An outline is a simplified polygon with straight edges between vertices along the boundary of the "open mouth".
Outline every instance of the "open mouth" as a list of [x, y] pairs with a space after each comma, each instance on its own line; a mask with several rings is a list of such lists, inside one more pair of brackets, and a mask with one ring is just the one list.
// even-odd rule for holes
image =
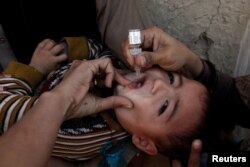
[[146, 80], [146, 77], [144, 76], [131, 82], [128, 86], [130, 89], [137, 89], [142, 87]]

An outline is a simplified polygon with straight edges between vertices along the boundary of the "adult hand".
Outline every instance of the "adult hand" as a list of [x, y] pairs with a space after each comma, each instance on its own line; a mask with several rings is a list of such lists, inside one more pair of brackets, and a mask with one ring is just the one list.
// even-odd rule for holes
[[[202, 142], [198, 139], [197, 139], [192, 142], [191, 150], [189, 158], [187, 167], [200, 167], [200, 157], [202, 146]], [[178, 160], [173, 160], [172, 163], [172, 167], [182, 167], [181, 162]]]
[[65, 119], [69, 119], [78, 117], [78, 118], [111, 108], [119, 107], [121, 106], [129, 108], [133, 105], [131, 101], [125, 97], [117, 96], [113, 96], [106, 98], [100, 98], [92, 95], [88, 93], [91, 83], [95, 75], [99, 73], [105, 73], [105, 87], [111, 87], [114, 79], [116, 81], [120, 84], [125, 85], [131, 82], [127, 80], [120, 75], [113, 66], [109, 58], [105, 59], [100, 59], [85, 61], [81, 61], [77, 60], [73, 62], [69, 70], [65, 75], [63, 81], [53, 90], [62, 94], [62, 96], [68, 97], [72, 104], [68, 110]]
[[131, 66], [137, 66], [143, 68], [148, 68], [154, 65], [159, 65], [164, 69], [170, 71], [177, 71], [181, 70], [185, 72], [186, 71], [190, 73], [194, 76], [197, 76], [202, 70], [203, 65], [199, 57], [191, 51], [182, 43], [169, 35], [162, 30], [156, 27], [152, 27], [145, 30], [141, 31], [142, 45], [143, 52], [134, 57], [130, 55], [129, 49], [129, 45], [128, 40], [123, 42], [122, 47], [123, 55], [127, 61]]
[[49, 39], [46, 39], [39, 43], [34, 52], [32, 56], [31, 61], [29, 65], [33, 67], [43, 74], [46, 75], [50, 72], [55, 69], [58, 64], [66, 60], [67, 59], [67, 55], [64, 53], [61, 52], [64, 50], [64, 46], [61, 44], [56, 44], [53, 40]]

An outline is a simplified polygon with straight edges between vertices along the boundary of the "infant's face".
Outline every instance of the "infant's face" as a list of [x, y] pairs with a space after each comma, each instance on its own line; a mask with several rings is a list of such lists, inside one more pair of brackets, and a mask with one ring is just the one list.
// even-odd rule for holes
[[152, 68], [143, 73], [139, 78], [133, 73], [128, 74], [124, 77], [134, 82], [124, 87], [119, 84], [116, 88], [116, 93], [121, 96], [124, 96], [132, 100], [135, 106], [131, 109], [121, 108], [116, 108], [115, 112], [119, 121], [126, 130], [133, 134], [142, 133], [152, 137], [165, 137], [167, 133], [172, 131], [181, 133], [192, 128], [201, 119], [200, 114], [201, 116], [203, 102], [201, 102], [200, 98], [206, 95], [206, 91], [205, 87], [196, 81], [188, 79], [180, 74], [174, 73], [168, 73], [158, 68]]

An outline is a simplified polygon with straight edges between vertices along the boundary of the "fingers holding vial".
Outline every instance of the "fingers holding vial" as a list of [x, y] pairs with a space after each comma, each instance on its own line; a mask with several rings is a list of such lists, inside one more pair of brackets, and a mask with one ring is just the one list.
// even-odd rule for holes
[[[138, 29], [132, 29], [130, 30], [129, 31], [129, 36], [128, 34], [129, 42], [129, 50], [131, 55], [135, 57], [136, 56], [142, 52], [141, 43], [142, 45], [141, 38], [141, 31]], [[136, 66], [135, 67], [136, 75], [138, 76], [140, 75], [141, 71], [140, 67]]]

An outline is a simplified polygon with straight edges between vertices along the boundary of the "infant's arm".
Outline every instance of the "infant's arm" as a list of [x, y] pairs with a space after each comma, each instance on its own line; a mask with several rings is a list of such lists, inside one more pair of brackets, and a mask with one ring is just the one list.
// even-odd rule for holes
[[0, 102], [1, 100], [0, 107], [0, 133], [4, 133], [10, 127], [23, 117], [23, 116], [36, 102], [38, 97], [36, 96], [30, 96], [34, 93], [33, 92], [30, 86], [26, 82], [16, 78], [8, 77], [3, 77], [5, 78], [0, 78], [0, 86], [1, 90], [0, 95]]
[[4, 74], [12, 77], [17, 78], [28, 83], [33, 90], [35, 90], [41, 81], [43, 80], [44, 76], [44, 75], [33, 67], [26, 65], [15, 61], [11, 61], [13, 62], [10, 62], [7, 68], [5, 69]]

